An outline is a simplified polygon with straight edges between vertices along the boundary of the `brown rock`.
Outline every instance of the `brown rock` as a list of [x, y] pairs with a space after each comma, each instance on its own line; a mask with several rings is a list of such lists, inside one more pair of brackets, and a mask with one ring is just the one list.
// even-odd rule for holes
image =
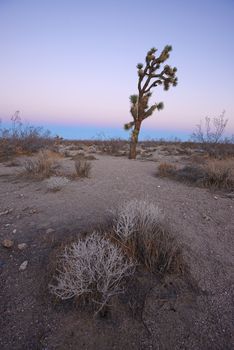
[[14, 242], [13, 241], [8, 239], [4, 239], [2, 242], [2, 246], [6, 248], [11, 248], [13, 246]]

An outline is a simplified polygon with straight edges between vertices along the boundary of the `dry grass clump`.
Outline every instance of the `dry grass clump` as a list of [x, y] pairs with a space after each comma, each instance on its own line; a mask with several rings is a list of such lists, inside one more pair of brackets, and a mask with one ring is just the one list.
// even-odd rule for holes
[[125, 248], [127, 253], [150, 270], [150, 271], [164, 275], [167, 273], [181, 273], [183, 266], [183, 261], [181, 252], [174, 238], [166, 228], [163, 222], [163, 216], [159, 208], [155, 205], [144, 200], [137, 200], [135, 199], [125, 203], [118, 208], [114, 214], [114, 223], [113, 228], [115, 234]]
[[64, 186], [66, 186], [69, 181], [70, 180], [65, 177], [61, 176], [51, 176], [46, 182], [47, 189], [52, 192], [56, 192], [61, 190]]
[[99, 313], [109, 302], [112, 297], [123, 292], [123, 282], [126, 277], [132, 275], [135, 269], [134, 264], [128, 259], [124, 255], [120, 248], [115, 245], [108, 239], [95, 232], [86, 238], [66, 247], [59, 261], [59, 265], [57, 270], [57, 274], [54, 278], [54, 281], [49, 286], [50, 291], [56, 296], [62, 299], [69, 299], [74, 297], [78, 298], [82, 298], [87, 301], [95, 303], [98, 307], [97, 313]]
[[205, 162], [198, 165], [187, 165], [179, 169], [176, 169], [173, 164], [163, 163], [160, 164], [158, 170], [158, 176], [166, 176], [179, 181], [196, 185], [202, 187], [214, 189], [234, 190], [234, 160], [230, 159], [228, 160], [208, 160]]
[[91, 171], [92, 165], [92, 164], [84, 159], [78, 159], [74, 161], [75, 165], [76, 175], [79, 177], [85, 178], [83, 177], [89, 177]]
[[204, 167], [206, 174], [205, 178], [203, 180], [203, 186], [205, 187], [221, 189], [225, 189], [234, 190], [234, 161], [232, 160], [223, 160], [221, 161], [215, 160], [211, 161], [209, 161]]
[[176, 166], [173, 164], [167, 162], [163, 162], [159, 164], [158, 171], [158, 175], [161, 177], [167, 177], [173, 174], [176, 169]]
[[35, 159], [29, 159], [24, 162], [24, 174], [29, 177], [37, 179], [42, 179], [50, 177], [53, 173], [53, 168], [54, 162], [53, 158], [49, 157], [49, 155], [47, 151], [41, 150]]

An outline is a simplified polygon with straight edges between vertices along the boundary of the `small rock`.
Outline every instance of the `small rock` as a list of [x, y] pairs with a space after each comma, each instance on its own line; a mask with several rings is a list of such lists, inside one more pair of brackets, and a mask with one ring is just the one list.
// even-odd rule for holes
[[157, 188], [160, 188], [160, 185], [158, 185]]
[[22, 243], [18, 244], [18, 249], [20, 250], [24, 250], [27, 246], [27, 244], [25, 243]]
[[4, 225], [6, 226], [4, 227], [9, 227], [11, 225], [8, 223]]
[[7, 248], [11, 248], [13, 246], [14, 242], [13, 241], [8, 239], [4, 239], [2, 243], [3, 247]]
[[219, 198], [216, 196], [214, 196], [214, 199], [217, 200]]
[[46, 230], [46, 234], [49, 234], [55, 232], [55, 230], [51, 228], [50, 228]]
[[210, 221], [211, 219], [208, 215], [204, 214], [202, 215], [205, 220]]
[[21, 271], [23, 271], [27, 268], [28, 262], [26, 259], [20, 266], [19, 269]]
[[17, 231], [15, 228], [13, 231], [13, 233], [14, 235]]
[[10, 213], [14, 210], [12, 208], [10, 209], [6, 209], [5, 211], [1, 212], [0, 211], [0, 216], [9, 214]]

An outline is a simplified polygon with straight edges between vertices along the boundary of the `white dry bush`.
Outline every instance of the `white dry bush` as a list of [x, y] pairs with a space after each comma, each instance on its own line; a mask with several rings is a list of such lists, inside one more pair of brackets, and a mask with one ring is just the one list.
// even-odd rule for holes
[[157, 228], [163, 217], [162, 213], [158, 206], [145, 200], [140, 200], [134, 199], [120, 205], [114, 212], [113, 210], [114, 218], [114, 231], [122, 240], [126, 241], [138, 232], [142, 235], [152, 234], [152, 231]]
[[166, 273], [179, 273], [183, 266], [183, 261], [181, 253], [175, 239], [167, 229], [164, 222], [164, 218], [160, 209], [156, 205], [145, 200], [140, 200], [134, 199], [120, 205], [114, 212], [113, 225], [113, 229], [114, 233], [127, 250], [128, 254], [145, 266], [152, 272], [156, 272], [162, 275]]
[[111, 298], [123, 291], [123, 283], [124, 278], [133, 274], [135, 269], [134, 263], [125, 257], [120, 248], [115, 245], [108, 239], [95, 232], [86, 238], [65, 248], [64, 252], [60, 258], [58, 271], [55, 277], [55, 283], [49, 286], [51, 292], [56, 296], [62, 299], [69, 299], [75, 297], [84, 297], [91, 301], [99, 304], [98, 313], [106, 306]]
[[59, 176], [53, 176], [46, 180], [46, 185], [48, 190], [54, 192], [61, 190], [64, 186], [66, 186], [69, 181], [70, 180], [65, 177]]

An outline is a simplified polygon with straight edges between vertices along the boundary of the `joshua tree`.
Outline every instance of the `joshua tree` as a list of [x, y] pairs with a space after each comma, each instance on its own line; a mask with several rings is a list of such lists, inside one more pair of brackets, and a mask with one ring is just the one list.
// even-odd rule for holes
[[160, 110], [164, 107], [162, 102], [153, 104], [150, 108], [148, 105], [149, 99], [152, 96], [151, 89], [159, 85], [164, 85], [164, 90], [168, 90], [171, 85], [175, 86], [177, 85], [176, 68], [172, 68], [168, 65], [166, 65], [160, 70], [161, 66], [169, 57], [169, 52], [173, 49], [168, 44], [157, 58], [155, 54], [157, 50], [155, 47], [149, 50], [146, 56], [145, 61], [145, 66], [141, 63], [137, 64], [138, 74], [138, 94], [130, 96], [131, 107], [130, 112], [134, 120], [124, 125], [125, 130], [129, 130], [133, 128], [131, 136], [129, 159], [136, 159], [136, 149], [137, 143], [142, 121], [152, 115], [155, 110]]

